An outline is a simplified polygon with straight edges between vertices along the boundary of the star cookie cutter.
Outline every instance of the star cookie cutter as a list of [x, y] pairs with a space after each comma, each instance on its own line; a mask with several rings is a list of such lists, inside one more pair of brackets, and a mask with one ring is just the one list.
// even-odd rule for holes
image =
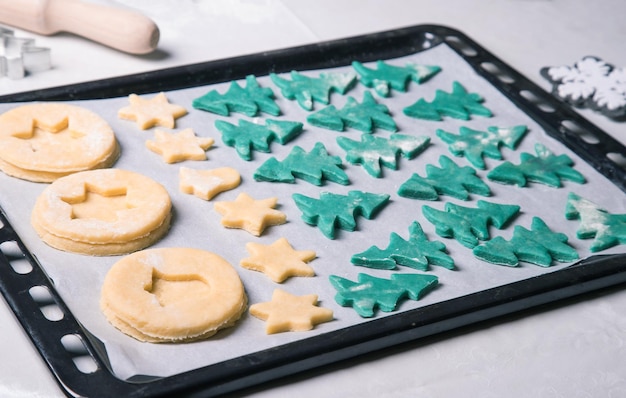
[[26, 38], [16, 37], [13, 30], [2, 27], [0, 27], [0, 77], [7, 77], [11, 79], [20, 79], [25, 77], [29, 73], [44, 71], [51, 68], [50, 49], [45, 47], [39, 47], [35, 45], [35, 40], [31, 38]]

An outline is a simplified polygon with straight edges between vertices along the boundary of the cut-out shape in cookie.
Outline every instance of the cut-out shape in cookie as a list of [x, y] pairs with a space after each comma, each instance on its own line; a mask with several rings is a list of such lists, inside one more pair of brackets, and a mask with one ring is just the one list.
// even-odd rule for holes
[[332, 310], [318, 306], [318, 295], [312, 294], [297, 296], [280, 289], [275, 289], [272, 295], [272, 300], [268, 302], [256, 303], [251, 305], [249, 309], [250, 314], [266, 322], [266, 334], [272, 334], [293, 331], [307, 331], [313, 329], [315, 325], [326, 322], [332, 321], [334, 317]]
[[404, 66], [397, 66], [389, 64], [381, 60], [376, 62], [376, 69], [370, 68], [357, 61], [352, 61], [352, 66], [360, 76], [360, 82], [367, 87], [372, 88], [382, 97], [389, 97], [391, 94], [391, 89], [401, 92], [406, 92], [410, 81], [420, 84], [428, 80], [442, 70], [439, 66], [424, 65], [408, 63]]
[[626, 244], [626, 214], [614, 214], [610, 213], [596, 204], [573, 193], [569, 193], [567, 202], [565, 215], [567, 219], [580, 219], [580, 224], [576, 232], [579, 239], [594, 239], [590, 248], [590, 252], [598, 252], [622, 244]]
[[310, 77], [293, 70], [290, 75], [291, 80], [286, 79], [274, 73], [270, 73], [270, 78], [280, 89], [283, 96], [288, 99], [293, 100], [295, 99], [302, 108], [309, 111], [313, 110], [316, 101], [326, 105], [330, 103], [330, 96], [331, 92], [336, 92], [344, 95], [356, 81], [356, 75], [352, 73], [322, 73], [317, 77]]
[[337, 142], [340, 147], [346, 151], [346, 160], [353, 164], [362, 164], [368, 174], [377, 178], [382, 176], [381, 165], [393, 170], [398, 170], [397, 161], [400, 154], [405, 158], [412, 159], [424, 150], [430, 144], [430, 138], [425, 136], [414, 136], [402, 134], [394, 134], [389, 138], [378, 137], [367, 134], [362, 134], [361, 141], [357, 141], [344, 137], [338, 137]]
[[241, 113], [251, 117], [256, 116], [260, 113], [266, 113], [276, 117], [281, 114], [280, 109], [274, 100], [274, 94], [271, 88], [261, 87], [258, 83], [254, 75], [247, 75], [245, 81], [245, 87], [242, 88], [236, 81], [231, 82], [230, 86], [224, 94], [220, 94], [217, 90], [213, 90], [204, 95], [193, 100], [192, 105], [195, 109], [203, 110], [224, 116], [229, 116], [231, 112]]
[[221, 201], [213, 203], [215, 210], [222, 215], [221, 224], [228, 228], [242, 229], [256, 236], [260, 236], [267, 227], [286, 223], [286, 214], [274, 209], [277, 205], [278, 199], [273, 197], [257, 200], [245, 193], [240, 193], [234, 201]]
[[273, 157], [264, 162], [254, 173], [254, 180], [259, 181], [279, 182], [288, 183], [295, 183], [296, 177], [315, 185], [321, 186], [324, 179], [344, 185], [349, 185], [349, 179], [342, 167], [341, 157], [329, 155], [324, 145], [319, 141], [310, 152], [307, 152], [299, 146], [295, 146], [290, 153], [282, 162]]
[[516, 149], [519, 143], [526, 133], [528, 129], [523, 124], [509, 128], [505, 128], [492, 126], [487, 128], [487, 131], [481, 131], [468, 128], [464, 126], [460, 127], [458, 135], [447, 132], [441, 129], [436, 130], [436, 135], [446, 143], [451, 153], [456, 156], [465, 156], [470, 163], [475, 167], [482, 169], [486, 168], [483, 156], [498, 160], [502, 159], [502, 155], [500, 151], [500, 146], [503, 145], [512, 150]]
[[189, 160], [207, 160], [206, 151], [213, 145], [214, 141], [212, 138], [196, 136], [192, 128], [188, 128], [176, 133], [171, 133], [157, 129], [154, 134], [155, 140], [146, 140], [145, 144], [148, 149], [162, 156], [163, 161], [167, 163], [174, 163]]
[[321, 192], [319, 199], [312, 198], [301, 194], [293, 194], [292, 196], [297, 206], [302, 211], [302, 218], [307, 224], [317, 226], [326, 237], [330, 239], [335, 239], [335, 228], [340, 228], [347, 231], [354, 231], [357, 227], [355, 218], [358, 214], [368, 219], [373, 218], [388, 202], [390, 196], [386, 194], [377, 194], [359, 191], [349, 191], [347, 195], [342, 195], [329, 192]]
[[157, 343], [170, 342], [174, 343], [193, 341], [210, 337], [221, 329], [233, 326], [246, 309], [247, 299], [242, 282], [233, 266], [216, 254], [203, 250], [188, 248], [160, 248], [140, 251], [124, 257], [114, 264], [108, 272], [102, 286], [100, 306], [108, 321], [125, 334], [141, 341]]
[[509, 221], [513, 219], [519, 212], [521, 206], [499, 204], [478, 200], [476, 208], [471, 208], [460, 206], [450, 202], [446, 202], [445, 207], [445, 211], [438, 210], [428, 206], [423, 206], [422, 210], [425, 217], [429, 221], [435, 226], [437, 234], [445, 238], [453, 238], [466, 247], [473, 248], [479, 244], [479, 240], [488, 240], [490, 237], [489, 228], [490, 224], [499, 229], [505, 228]]
[[487, 178], [493, 181], [511, 185], [515, 184], [521, 187], [527, 186], [527, 182], [535, 182], [557, 188], [562, 186], [561, 180], [567, 180], [581, 184], [586, 182], [584, 176], [571, 167], [574, 163], [570, 157], [564, 154], [559, 155], [555, 155], [548, 149], [544, 145], [537, 143], [535, 147], [536, 156], [528, 153], [524, 153], [520, 154], [521, 164], [515, 165], [508, 161], [501, 164], [487, 174]]
[[409, 231], [410, 235], [407, 241], [394, 232], [391, 233], [389, 243], [385, 249], [381, 249], [376, 246], [372, 246], [366, 250], [351, 257], [351, 262], [356, 265], [364, 266], [370, 268], [391, 270], [396, 269], [398, 265], [410, 267], [418, 270], [427, 271], [430, 264], [441, 266], [448, 269], [454, 269], [454, 260], [445, 251], [445, 245], [438, 241], [429, 241], [418, 222], [413, 222], [409, 227]]
[[129, 99], [130, 105], [119, 110], [117, 116], [121, 119], [135, 121], [139, 129], [144, 130], [155, 126], [159, 126], [169, 128], [175, 128], [175, 119], [187, 114], [187, 110], [183, 107], [178, 105], [169, 103], [165, 93], [161, 92], [150, 99], [145, 99], [135, 94], [130, 94]]
[[398, 194], [403, 197], [424, 200], [430, 200], [435, 201], [439, 199], [439, 195], [446, 195], [463, 200], [469, 200], [469, 194], [471, 193], [483, 196], [490, 196], [491, 192], [489, 187], [481, 178], [476, 175], [476, 170], [468, 166], [460, 167], [449, 158], [442, 154], [439, 159], [440, 168], [430, 164], [426, 165], [426, 173], [427, 177], [422, 177], [415, 173], [404, 183], [398, 188]]
[[275, 141], [283, 145], [290, 141], [302, 132], [303, 124], [299, 122], [286, 121], [282, 121], [267, 119], [264, 125], [259, 124], [240, 119], [237, 126], [225, 121], [219, 120], [215, 122], [215, 126], [222, 134], [222, 139], [225, 144], [235, 148], [239, 156], [245, 160], [251, 160], [252, 156], [250, 151], [254, 150], [267, 153], [270, 152], [270, 142]]
[[567, 243], [569, 238], [564, 234], [554, 232], [539, 218], [534, 216], [530, 230], [518, 225], [515, 226], [512, 238], [508, 241], [498, 236], [473, 248], [474, 255], [481, 260], [499, 265], [518, 266], [520, 261], [530, 263], [544, 267], [549, 267], [554, 261], [563, 262], [575, 261], [579, 258], [577, 251]]
[[57, 103], [25, 104], [11, 109], [0, 115], [0, 170], [13, 177], [36, 182], [50, 182], [72, 173], [88, 170], [111, 167], [119, 155], [119, 147], [113, 131], [105, 120], [88, 109], [72, 105]]
[[310, 277], [315, 275], [314, 270], [307, 263], [311, 261], [316, 257], [316, 252], [309, 250], [295, 250], [291, 245], [286, 238], [281, 238], [271, 244], [267, 245], [250, 242], [246, 244], [246, 248], [251, 256], [240, 261], [241, 266], [247, 269], [263, 272], [274, 282], [281, 283], [290, 277]]
[[362, 103], [358, 103], [353, 97], [348, 97], [345, 105], [341, 110], [337, 109], [334, 105], [330, 105], [308, 116], [307, 121], [312, 125], [330, 130], [343, 131], [348, 127], [353, 128], [366, 133], [371, 133], [378, 128], [393, 132], [397, 131], [397, 126], [390, 114], [386, 105], [377, 103], [370, 91], [365, 91]]
[[168, 193], [162, 185], [151, 179], [138, 173], [116, 169], [102, 169], [75, 173], [58, 179], [45, 189], [38, 197], [32, 212], [31, 222], [35, 230], [45, 243], [60, 250], [98, 256], [123, 254], [142, 249], [157, 241], [168, 231], [171, 217], [171, 201]]
[[180, 191], [188, 194], [192, 194], [197, 197], [208, 201], [218, 194], [225, 191], [233, 189], [239, 185], [241, 181], [241, 177], [238, 171], [229, 167], [224, 167], [207, 170], [198, 170], [185, 167], [181, 167], [179, 171], [179, 187]]
[[556, 97], [567, 102], [573, 106], [591, 109], [615, 119], [623, 119], [626, 115], [626, 67], [618, 68], [596, 57], [586, 56], [572, 66], [545, 67], [540, 70], [541, 75], [553, 85], [552, 92]]
[[453, 84], [452, 92], [446, 92], [438, 89], [432, 102], [428, 102], [422, 98], [415, 103], [403, 109], [403, 113], [410, 117], [428, 120], [441, 121], [445, 116], [462, 120], [469, 120], [471, 115], [487, 117], [491, 117], [492, 113], [489, 109], [482, 105], [483, 99], [479, 94], [473, 93], [469, 93], [460, 83], [455, 81]]
[[412, 300], [419, 300], [429, 291], [438, 285], [438, 279], [435, 275], [413, 274], [392, 274], [390, 279], [379, 278], [366, 274], [360, 273], [356, 282], [334, 275], [329, 277], [331, 283], [337, 291], [335, 299], [340, 306], [351, 306], [362, 318], [374, 317], [374, 309], [378, 308], [384, 312], [391, 312], [395, 310], [399, 301], [407, 297]]

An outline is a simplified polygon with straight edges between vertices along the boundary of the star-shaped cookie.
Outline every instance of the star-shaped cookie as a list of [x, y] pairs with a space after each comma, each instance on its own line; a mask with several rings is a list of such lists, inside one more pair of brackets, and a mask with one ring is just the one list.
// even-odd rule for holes
[[229, 167], [225, 167], [207, 170], [198, 170], [185, 167], [179, 168], [179, 187], [180, 191], [188, 194], [192, 194], [204, 200], [210, 200], [219, 193], [235, 188], [240, 184], [241, 178], [238, 171]]
[[184, 107], [174, 104], [170, 104], [165, 95], [166, 94], [162, 92], [150, 99], [144, 99], [135, 94], [130, 94], [129, 99], [130, 105], [119, 110], [118, 115], [119, 118], [133, 121], [136, 121], [138, 128], [144, 130], [157, 125], [168, 128], [174, 128], [175, 124], [175, 119], [185, 115], [187, 111]]
[[222, 225], [228, 228], [236, 228], [243, 229], [256, 236], [260, 236], [267, 226], [284, 224], [286, 221], [286, 214], [274, 209], [277, 203], [277, 197], [272, 197], [259, 200], [254, 199], [244, 192], [238, 195], [235, 201], [222, 201], [213, 203], [215, 210], [223, 216], [221, 220]]
[[315, 258], [317, 254], [313, 251], [307, 250], [300, 251], [294, 250], [286, 238], [282, 238], [269, 245], [265, 245], [252, 242], [246, 244], [246, 249], [252, 255], [240, 261], [241, 266], [247, 269], [259, 271], [264, 273], [275, 282], [280, 283], [292, 276], [314, 276], [315, 272], [307, 263]]
[[155, 140], [147, 140], [145, 144], [147, 148], [156, 153], [160, 154], [166, 163], [173, 163], [188, 160], [207, 160], [205, 151], [213, 145], [214, 141], [212, 138], [204, 137], [197, 137], [191, 128], [187, 128], [177, 133], [170, 133], [160, 130], [155, 130]]
[[313, 329], [314, 325], [333, 320], [333, 314], [332, 310], [316, 306], [319, 297], [314, 294], [299, 296], [293, 295], [280, 289], [275, 289], [270, 302], [257, 303], [250, 306], [249, 310], [250, 314], [262, 320], [266, 321], [266, 333], [271, 334], [289, 331], [305, 331]]

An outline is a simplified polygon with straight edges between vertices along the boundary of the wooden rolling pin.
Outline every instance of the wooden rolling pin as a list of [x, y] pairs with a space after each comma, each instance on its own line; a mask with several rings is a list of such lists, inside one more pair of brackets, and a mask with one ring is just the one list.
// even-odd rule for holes
[[81, 0], [0, 0], [0, 22], [18, 28], [44, 35], [51, 35], [62, 31], [73, 33], [122, 51], [133, 54], [145, 54], [153, 51], [157, 46], [159, 39], [159, 29], [153, 21], [140, 13], [128, 9], [115, 7]]

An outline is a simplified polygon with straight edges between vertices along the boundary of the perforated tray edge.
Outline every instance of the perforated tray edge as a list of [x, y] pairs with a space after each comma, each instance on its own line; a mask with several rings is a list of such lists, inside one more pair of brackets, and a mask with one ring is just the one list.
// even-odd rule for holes
[[[9, 224], [5, 214], [0, 211], [0, 242], [15, 242], [33, 269], [25, 274], [16, 273], [11, 266], [11, 259], [0, 252], [0, 291], [65, 393], [70, 396], [115, 396], [140, 397], [178, 394], [212, 396], [234, 391], [306, 370], [518, 311], [626, 282], [626, 255], [595, 256], [562, 270], [384, 318], [238, 358], [169, 377], [127, 381], [117, 379], [109, 369], [104, 348], [77, 321], [56, 292], [53, 284]], [[566, 105], [550, 95], [459, 31], [443, 26], [422, 25], [293, 48], [121, 77], [0, 97], [0, 102], [95, 99], [171, 90], [239, 79], [249, 74], [263, 75], [298, 70], [325, 68], [346, 65], [355, 60], [365, 62], [391, 58], [418, 52], [445, 41], [481, 75], [544, 128], [546, 132], [570, 148], [621, 189], [626, 192], [626, 171], [610, 159], [606, 154], [615, 153], [626, 157], [626, 148]], [[84, 373], [75, 366], [74, 355], [60, 343], [66, 335], [77, 336], [96, 365], [95, 372]], [[44, 286], [64, 316], [53, 322], [46, 318], [28, 291], [35, 286]], [[594, 144], [584, 137], [596, 137]]]

